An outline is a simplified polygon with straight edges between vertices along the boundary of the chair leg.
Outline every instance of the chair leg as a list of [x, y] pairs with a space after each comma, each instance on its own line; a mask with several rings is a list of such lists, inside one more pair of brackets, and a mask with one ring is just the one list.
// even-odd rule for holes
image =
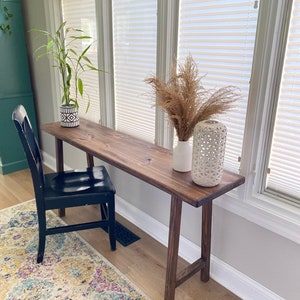
[[[104, 220], [108, 220], [109, 216], [108, 218], [108, 211], [107, 204], [105, 203], [101, 204], [100, 205], [101, 219]], [[106, 228], [102, 228], [106, 230], [107, 230], [107, 226]]]
[[114, 201], [110, 201], [108, 205], [109, 221], [109, 232], [110, 246], [112, 251], [115, 251], [116, 249], [116, 232], [115, 209], [115, 205]]
[[44, 231], [40, 229], [39, 234], [39, 243], [38, 248], [37, 263], [41, 263], [43, 260], [45, 248], [46, 236]]
[[46, 212], [40, 208], [38, 208], [38, 216], [39, 234], [39, 242], [38, 246], [37, 263], [41, 263], [43, 260], [45, 248], [46, 238]]

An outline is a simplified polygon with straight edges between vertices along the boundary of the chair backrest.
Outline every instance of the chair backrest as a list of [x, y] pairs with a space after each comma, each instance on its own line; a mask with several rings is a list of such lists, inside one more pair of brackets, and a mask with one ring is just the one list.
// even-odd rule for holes
[[31, 173], [34, 187], [36, 198], [43, 198], [44, 176], [42, 159], [39, 146], [36, 139], [29, 119], [27, 113], [25, 109], [21, 104], [14, 109], [12, 116], [13, 121], [16, 127], [25, 152], [28, 163]]

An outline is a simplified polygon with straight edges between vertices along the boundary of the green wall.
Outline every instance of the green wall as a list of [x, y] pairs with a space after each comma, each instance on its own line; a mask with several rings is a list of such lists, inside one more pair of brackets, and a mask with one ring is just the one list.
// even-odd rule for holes
[[[36, 132], [36, 125], [35, 110], [30, 79], [26, 48], [24, 34], [22, 14], [20, 0], [8, 1], [10, 0], [2, 1], [0, 3], [0, 26], [3, 22], [9, 22], [13, 34], [9, 35], [0, 30], [0, 173], [5, 174], [27, 168], [27, 164], [25, 156], [15, 128], [12, 122], [11, 116], [14, 109], [18, 104], [23, 104], [26, 109]], [[4, 20], [4, 15], [2, 10], [4, 6], [8, 8], [9, 12], [13, 14], [13, 18], [8, 21]]]

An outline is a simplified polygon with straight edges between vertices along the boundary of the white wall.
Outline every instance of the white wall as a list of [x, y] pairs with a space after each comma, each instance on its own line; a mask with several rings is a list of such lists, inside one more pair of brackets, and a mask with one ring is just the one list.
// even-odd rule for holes
[[[228, 267], [233, 267], [232, 272], [237, 271], [238, 276], [230, 280], [235, 281], [239, 275], [244, 279], [244, 283], [249, 279], [251, 283], [251, 288], [243, 292], [237, 281], [230, 283], [240, 289], [240, 297], [251, 299], [266, 298], [275, 299], [280, 297], [293, 300], [300, 299], [300, 245], [295, 243], [246, 220], [239, 216], [221, 208], [220, 206], [214, 205], [213, 218], [212, 252], [221, 267], [223, 262]], [[110, 167], [109, 171], [116, 186], [118, 197], [138, 208], [140, 213], [144, 212], [151, 218], [164, 225], [168, 226], [170, 197], [166, 194], [125, 173]], [[36, 61], [33, 57], [32, 53], [36, 43], [32, 34], [27, 32], [27, 38], [33, 86], [38, 116], [40, 124], [53, 121], [57, 118], [56, 109], [53, 103], [53, 94], [50, 88], [50, 80], [49, 65], [46, 60]], [[196, 246], [200, 246], [201, 208], [196, 209], [184, 204], [183, 210], [182, 235]], [[23, 6], [26, 31], [35, 27], [45, 28], [44, 1], [38, 0], [23, 0]], [[73, 168], [85, 166], [85, 156], [76, 149], [68, 147], [70, 155], [65, 162]], [[45, 134], [41, 134], [42, 149], [51, 157], [55, 156], [53, 138]], [[216, 280], [226, 283], [225, 275], [216, 275]], [[234, 287], [234, 292], [239, 293]], [[222, 201], [228, 201], [225, 197]], [[187, 258], [190, 253], [186, 253]], [[268, 292], [272, 290], [274, 294]]]

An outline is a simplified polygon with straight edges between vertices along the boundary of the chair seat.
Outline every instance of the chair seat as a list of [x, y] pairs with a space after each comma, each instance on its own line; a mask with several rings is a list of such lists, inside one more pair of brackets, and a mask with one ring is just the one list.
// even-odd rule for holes
[[105, 196], [113, 196], [115, 192], [115, 189], [108, 175], [105, 167], [101, 166], [98, 167], [88, 168], [80, 170], [75, 170], [55, 173], [45, 174], [44, 195], [46, 210], [84, 205], [99, 204], [99, 196], [103, 197], [103, 203], [106, 202]]

